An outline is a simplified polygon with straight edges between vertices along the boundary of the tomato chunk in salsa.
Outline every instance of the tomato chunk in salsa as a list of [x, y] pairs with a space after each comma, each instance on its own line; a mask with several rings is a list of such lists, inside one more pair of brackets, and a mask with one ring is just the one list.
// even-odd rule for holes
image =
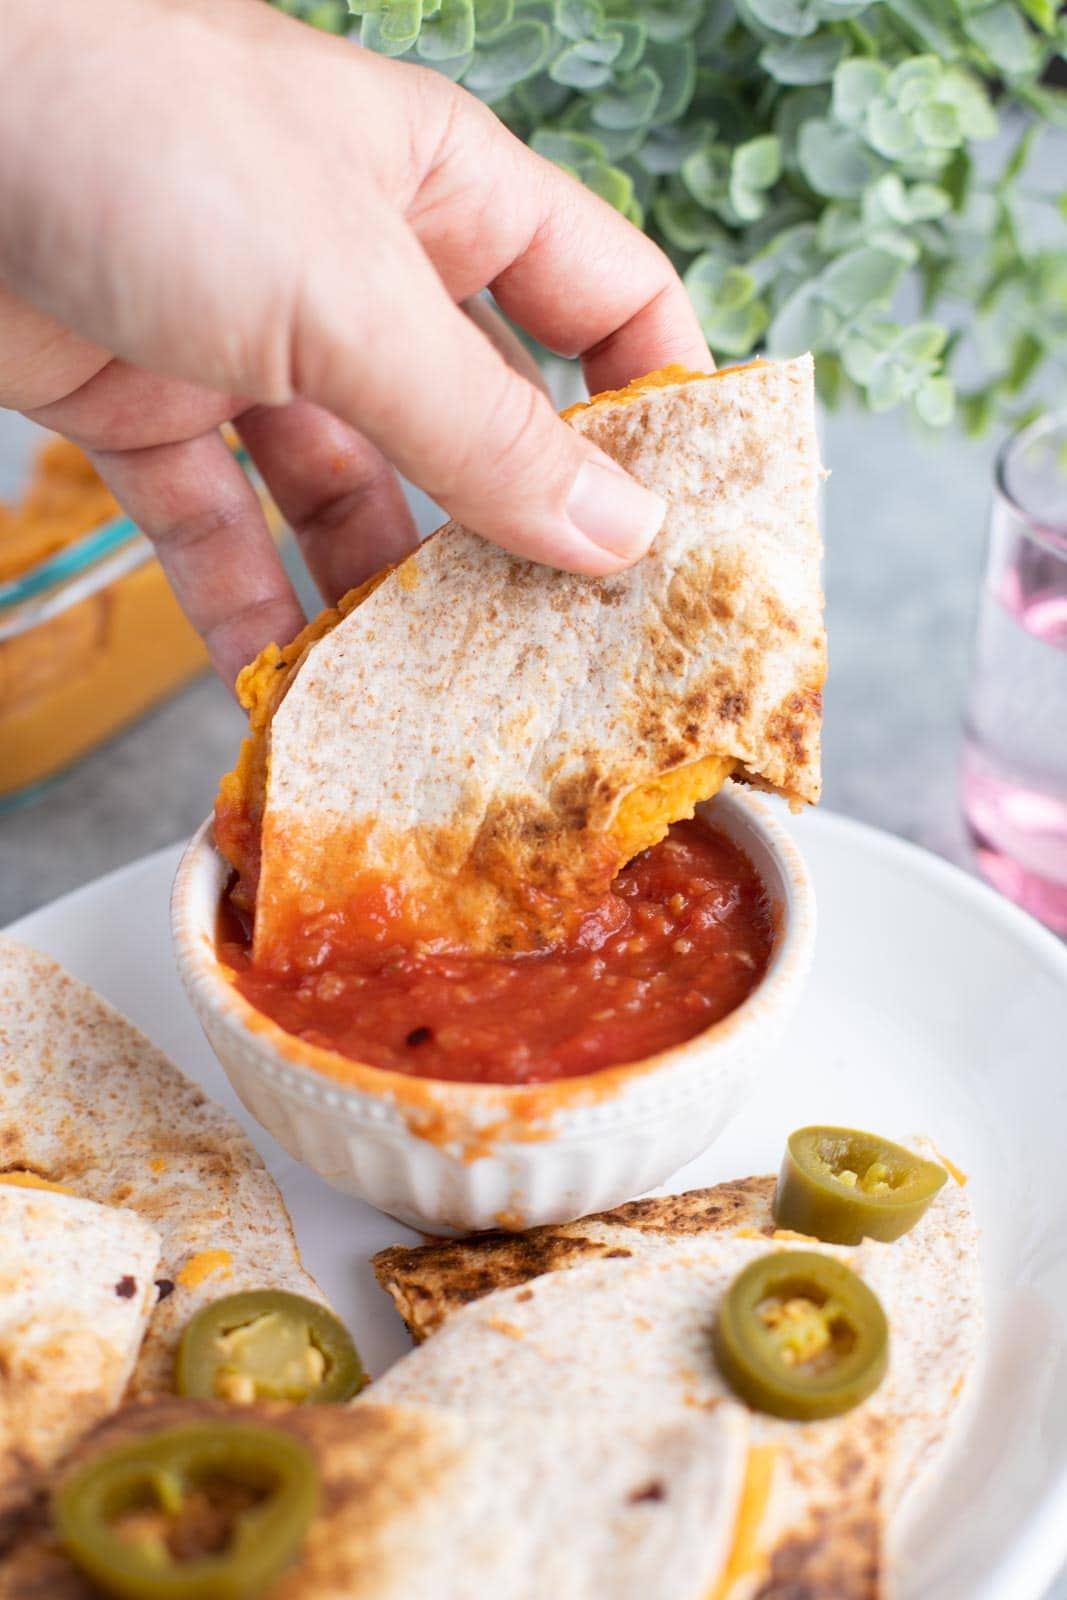
[[737, 846], [699, 821], [675, 823], [667, 838], [632, 860], [616, 878], [609, 896], [582, 919], [572, 939], [547, 951], [507, 957], [420, 954], [397, 946], [369, 963], [335, 950], [321, 971], [279, 973], [258, 968], [252, 961], [248, 925], [224, 902], [218, 937], [219, 959], [233, 970], [235, 986], [254, 1006], [295, 1037], [362, 1063], [425, 1078], [520, 1085], [547, 1082], [641, 1059], [687, 1040], [727, 1015], [747, 997], [766, 971], [774, 938], [770, 910], [759, 875]]

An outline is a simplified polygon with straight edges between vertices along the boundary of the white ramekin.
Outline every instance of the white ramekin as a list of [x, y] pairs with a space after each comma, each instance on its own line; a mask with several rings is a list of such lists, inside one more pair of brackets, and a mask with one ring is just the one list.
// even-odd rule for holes
[[252, 1007], [233, 987], [215, 952], [216, 917], [230, 870], [215, 849], [210, 821], [195, 834], [179, 866], [170, 905], [179, 972], [206, 1034], [242, 1102], [285, 1150], [339, 1188], [415, 1227], [437, 1232], [530, 1227], [610, 1208], [664, 1182], [675, 1171], [709, 1147], [756, 1084], [759, 1064], [777, 1040], [802, 987], [812, 956], [815, 918], [813, 891], [801, 855], [764, 801], [732, 783], [700, 811], [749, 855], [771, 898], [776, 930], [772, 959], [762, 982], [736, 1011], [698, 1036], [652, 1058], [578, 1078], [524, 1088], [424, 1080], [353, 1062], [302, 1043]]

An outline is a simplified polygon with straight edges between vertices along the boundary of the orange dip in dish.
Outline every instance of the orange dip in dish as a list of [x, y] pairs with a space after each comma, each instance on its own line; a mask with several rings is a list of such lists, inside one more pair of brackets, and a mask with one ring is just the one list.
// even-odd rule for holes
[[507, 957], [438, 954], [397, 944], [371, 949], [378, 908], [368, 905], [368, 927], [357, 947], [332, 941], [329, 927], [323, 930], [314, 966], [264, 970], [252, 962], [249, 922], [225, 899], [218, 927], [218, 953], [242, 996], [299, 1039], [362, 1063], [429, 1079], [520, 1085], [549, 1082], [639, 1060], [682, 1043], [725, 1017], [746, 999], [765, 973], [774, 941], [770, 912], [760, 877], [737, 846], [699, 821], [676, 822], [666, 839], [634, 858], [619, 873], [609, 894], [580, 919], [571, 937], [544, 951]]

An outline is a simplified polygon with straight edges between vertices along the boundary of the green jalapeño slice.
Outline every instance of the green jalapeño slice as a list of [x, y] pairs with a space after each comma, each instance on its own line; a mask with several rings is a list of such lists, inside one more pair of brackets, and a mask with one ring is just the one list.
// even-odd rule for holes
[[53, 1509], [58, 1535], [70, 1559], [102, 1593], [123, 1600], [245, 1600], [262, 1592], [296, 1556], [319, 1505], [319, 1476], [313, 1455], [301, 1441], [279, 1428], [217, 1420], [170, 1428], [101, 1453], [69, 1478], [58, 1490]]
[[781, 1418], [806, 1421], [842, 1415], [868, 1397], [882, 1381], [888, 1364], [888, 1325], [878, 1298], [856, 1274], [832, 1257], [812, 1251], [780, 1250], [759, 1258], [739, 1274], [726, 1292], [712, 1340], [720, 1371], [734, 1392], [751, 1407]]
[[838, 1127], [810, 1126], [790, 1134], [778, 1182], [774, 1210], [777, 1225], [832, 1243], [854, 1245], [866, 1237], [891, 1242], [914, 1227], [947, 1178], [944, 1168], [874, 1134]]
[[197, 1311], [185, 1328], [177, 1351], [175, 1381], [178, 1394], [199, 1399], [217, 1398], [244, 1405], [259, 1400], [278, 1400], [296, 1403], [344, 1402], [362, 1388], [366, 1380], [358, 1352], [346, 1328], [329, 1310], [314, 1301], [283, 1291], [259, 1289], [224, 1297]]

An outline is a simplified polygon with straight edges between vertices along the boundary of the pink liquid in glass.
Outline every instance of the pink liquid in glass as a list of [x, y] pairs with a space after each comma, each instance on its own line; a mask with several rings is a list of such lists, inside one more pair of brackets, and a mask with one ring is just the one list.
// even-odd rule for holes
[[1027, 594], [1025, 563], [1004, 570], [998, 593], [987, 594], [980, 622], [976, 672], [971, 696], [963, 770], [963, 808], [981, 870], [998, 889], [1062, 935], [1067, 935], [1067, 593], [1054, 590]]

